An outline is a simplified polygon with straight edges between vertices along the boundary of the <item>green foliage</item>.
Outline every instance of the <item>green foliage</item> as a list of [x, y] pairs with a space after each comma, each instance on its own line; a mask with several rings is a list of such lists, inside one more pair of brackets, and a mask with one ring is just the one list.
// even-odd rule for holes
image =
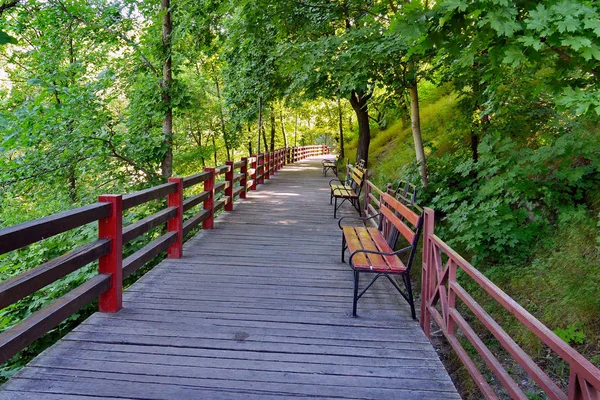
[[585, 339], [585, 334], [579, 330], [581, 328], [573, 324], [564, 329], [558, 328], [554, 330], [557, 335], [568, 344], [583, 344]]

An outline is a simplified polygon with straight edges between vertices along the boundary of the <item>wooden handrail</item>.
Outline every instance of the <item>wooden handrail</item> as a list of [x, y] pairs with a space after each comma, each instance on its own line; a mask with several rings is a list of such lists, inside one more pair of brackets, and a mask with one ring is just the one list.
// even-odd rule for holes
[[[600, 398], [600, 370], [560, 338], [480, 272], [441, 239], [434, 234], [434, 211], [426, 207], [425, 214], [423, 245], [422, 286], [421, 326], [428, 338], [430, 334], [431, 318], [435, 321], [475, 381], [486, 399], [497, 399], [496, 394], [462, 346], [455, 333], [456, 327], [460, 329], [504, 387], [510, 394], [512, 398], [527, 399], [526, 395], [480, 339], [456, 307], [456, 299], [460, 300], [490, 332], [513, 358], [534, 380], [550, 399], [591, 400]], [[457, 270], [463, 271], [484, 291], [570, 366], [570, 377], [568, 394], [564, 392], [473, 298], [457, 280]], [[442, 266], [442, 254], [448, 258], [446, 264]], [[441, 314], [435, 307], [440, 304]]]

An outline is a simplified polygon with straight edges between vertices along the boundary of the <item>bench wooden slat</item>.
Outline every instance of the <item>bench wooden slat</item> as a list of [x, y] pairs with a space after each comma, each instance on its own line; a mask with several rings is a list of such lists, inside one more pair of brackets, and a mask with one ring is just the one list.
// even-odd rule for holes
[[380, 207], [380, 211], [398, 230], [407, 241], [412, 244], [415, 236], [415, 233], [403, 222], [388, 208], [385, 206]]
[[418, 223], [420, 216], [396, 199], [385, 192], [382, 196], [385, 202], [389, 204], [393, 208], [399, 211], [403, 217], [407, 219], [412, 225], [416, 227]]
[[[346, 239], [347, 245], [348, 245], [348, 249], [351, 253], [356, 250], [361, 248], [361, 244], [354, 227], [350, 226], [343, 226], [343, 233]], [[363, 265], [368, 265], [368, 261], [364, 254], [358, 254], [353, 258], [353, 263]]]
[[[379, 252], [382, 251], [376, 245], [373, 241], [370, 235], [368, 230], [358, 227], [360, 228], [355, 228], [356, 233], [362, 245], [362, 249], [367, 250]], [[382, 267], [386, 269], [389, 269], [388, 263], [386, 261], [381, 255], [373, 254], [367, 254], [367, 257], [370, 261], [370, 266], [377, 267]]]
[[[388, 244], [377, 228], [367, 228], [373, 240], [381, 252], [393, 252], [393, 250]], [[390, 268], [395, 271], [402, 271], [406, 269], [404, 264], [401, 259], [397, 256], [383, 256], [387, 263]]]
[[359, 198], [358, 194], [354, 193], [353, 191], [349, 190], [346, 188], [338, 188], [333, 191], [333, 196], [336, 197]]

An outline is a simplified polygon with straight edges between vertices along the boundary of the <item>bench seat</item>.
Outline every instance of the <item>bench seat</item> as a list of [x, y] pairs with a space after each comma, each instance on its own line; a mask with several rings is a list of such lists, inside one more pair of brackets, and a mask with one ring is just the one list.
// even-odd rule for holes
[[[393, 253], [394, 251], [389, 245], [380, 231], [376, 228], [344, 226], [343, 233], [346, 239], [349, 253], [352, 253], [357, 250], [371, 250], [384, 253]], [[398, 256], [384, 256], [373, 254], [362, 254], [358, 253], [353, 260], [353, 265], [355, 269], [372, 271], [372, 272], [391, 273], [403, 273], [407, 268]]]
[[332, 193], [334, 197], [353, 198], [359, 198], [359, 195], [352, 190], [352, 189], [344, 187], [341, 188], [333, 189], [333, 193]]

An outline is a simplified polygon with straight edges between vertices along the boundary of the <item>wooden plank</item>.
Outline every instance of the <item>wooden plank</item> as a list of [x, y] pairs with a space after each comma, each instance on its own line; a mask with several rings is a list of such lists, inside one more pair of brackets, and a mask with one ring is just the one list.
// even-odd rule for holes
[[388, 208], [384, 206], [380, 208], [380, 212], [384, 215], [386, 219], [391, 222], [407, 241], [412, 244], [415, 236], [415, 233], [403, 222]]
[[227, 186], [228, 182], [224, 181], [223, 182], [215, 183], [214, 192], [216, 194], [224, 191]]
[[75, 289], [69, 292], [49, 305], [35, 313], [21, 322], [5, 331], [0, 334], [0, 363], [4, 363], [18, 352], [55, 327], [82, 307], [98, 297], [100, 294], [109, 289], [110, 285], [110, 275], [99, 274], [90, 279]]
[[412, 210], [385, 192], [382, 197], [387, 204], [398, 212], [416, 228], [419, 220], [421, 216], [416, 213]]
[[208, 199], [211, 193], [207, 191], [203, 191], [203, 192], [199, 194], [184, 200], [184, 206], [183, 204], [184, 212], [185, 212], [198, 205]]
[[151, 260], [159, 254], [166, 251], [170, 245], [176, 241], [176, 232], [169, 232], [154, 240], [130, 256], [123, 260], [123, 279], [130, 275], [146, 263]]
[[177, 207], [168, 207], [137, 222], [124, 227], [122, 232], [123, 244], [125, 244], [146, 233], [157, 227], [164, 225], [169, 220], [173, 218], [177, 215]]
[[110, 251], [110, 240], [104, 239], [100, 239], [96, 241], [78, 248], [66, 254], [41, 265], [17, 276], [0, 283], [0, 308], [4, 308], [69, 274], [109, 253]]
[[209, 179], [210, 177], [210, 172], [205, 171], [191, 176], [187, 177], [184, 178], [184, 188], [187, 188], [196, 185], [205, 181]]
[[184, 236], [186, 236], [189, 232], [200, 224], [210, 216], [210, 210], [203, 210], [194, 216], [190, 218], [186, 221], [184, 222], [183, 231]]
[[96, 203], [90, 205], [59, 213], [46, 217], [27, 222], [0, 230], [0, 255], [70, 230], [101, 219], [106, 218], [110, 215], [110, 205], [107, 203]]
[[177, 190], [177, 185], [174, 183], [168, 183], [164, 184], [123, 196], [123, 211], [156, 199], [163, 198]]

